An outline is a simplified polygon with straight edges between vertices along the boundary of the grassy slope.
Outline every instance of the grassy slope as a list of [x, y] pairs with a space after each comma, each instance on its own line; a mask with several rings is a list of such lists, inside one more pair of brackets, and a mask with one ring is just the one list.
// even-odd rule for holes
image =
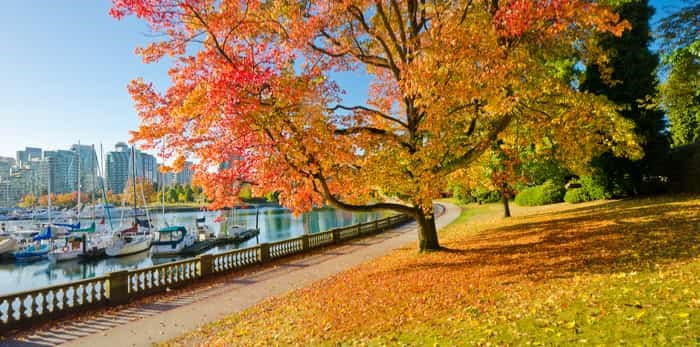
[[175, 343], [233, 344], [242, 345], [312, 344], [409, 345], [528, 344], [554, 345], [588, 343], [599, 344], [689, 345], [700, 343], [700, 197], [663, 197], [651, 199], [589, 203], [577, 205], [562, 204], [531, 208], [513, 208], [514, 218], [502, 220], [499, 205], [470, 206], [462, 217], [440, 234], [445, 251], [418, 256], [410, 245], [391, 254], [284, 296], [268, 300], [253, 308], [178, 339]]

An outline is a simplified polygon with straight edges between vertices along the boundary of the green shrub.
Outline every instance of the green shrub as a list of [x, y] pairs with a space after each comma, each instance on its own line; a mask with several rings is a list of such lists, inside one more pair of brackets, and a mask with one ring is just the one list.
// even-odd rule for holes
[[516, 195], [515, 199], [515, 203], [521, 206], [535, 206], [551, 204], [564, 201], [565, 190], [562, 186], [551, 181], [546, 181], [543, 185], [525, 189]]
[[471, 196], [470, 191], [470, 190], [459, 184], [454, 184], [449, 187], [452, 193], [454, 198], [457, 199], [460, 203], [465, 204], [471, 203], [475, 202], [475, 199]]
[[500, 193], [497, 191], [491, 191], [486, 189], [480, 188], [475, 189], [471, 190], [470, 195], [473, 197], [474, 201], [480, 204], [485, 203], [489, 203], [496, 202], [500, 201], [501, 197]]
[[601, 181], [601, 179], [594, 176], [583, 176], [580, 180], [580, 184], [585, 191], [588, 196], [589, 200], [585, 201], [599, 200], [612, 198], [612, 196], [607, 193], [604, 182]]
[[564, 197], [564, 201], [568, 203], [579, 203], [589, 201], [591, 200], [589, 196], [584, 188], [572, 188], [567, 190]]
[[579, 183], [580, 187], [568, 189], [564, 197], [564, 201], [571, 203], [578, 203], [596, 200], [608, 199], [612, 197], [611, 195], [607, 193], [603, 182], [598, 178], [590, 176], [585, 176], [572, 183]]

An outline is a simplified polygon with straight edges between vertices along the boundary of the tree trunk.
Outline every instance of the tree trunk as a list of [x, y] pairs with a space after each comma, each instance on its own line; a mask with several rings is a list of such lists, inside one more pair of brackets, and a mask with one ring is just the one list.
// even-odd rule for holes
[[418, 248], [419, 252], [426, 252], [440, 250], [441, 248], [439, 244], [436, 226], [434, 216], [431, 209], [430, 213], [426, 214], [421, 208], [417, 208], [416, 215], [417, 215], [416, 219], [419, 225], [418, 234]]
[[504, 208], [504, 217], [506, 218], [511, 217], [511, 214], [509, 206], [509, 201], [505, 194], [501, 194], [502, 196], [502, 198], [501, 198]]

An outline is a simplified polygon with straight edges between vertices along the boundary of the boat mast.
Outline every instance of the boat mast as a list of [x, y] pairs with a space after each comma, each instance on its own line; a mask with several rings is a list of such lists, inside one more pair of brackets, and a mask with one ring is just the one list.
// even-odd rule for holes
[[[95, 200], [96, 180], [95, 178], [96, 174], [95, 160], [95, 155], [92, 155], [91, 156], [90, 162], [92, 170], [91, 180], [92, 184], [91, 183], [92, 188], [91, 193], [91, 199], [93, 207], [92, 211], [93, 211], [92, 215], [93, 223], [96, 219], [96, 205]], [[95, 147], [93, 143], [92, 148], [92, 153], [94, 154], [95, 152]]]
[[80, 140], [78, 140], [78, 145], [77, 150], [78, 148], [77, 159], [78, 163], [77, 164], [78, 169], [77, 186], [77, 216], [78, 222], [80, 221], [81, 203], [81, 149]]
[[47, 180], [48, 204], [48, 224], [50, 225], [52, 221], [52, 215], [51, 211], [52, 209], [51, 188], [51, 170], [50, 159], [49, 161], [47, 157], [47, 171], [48, 175]]
[[164, 177], [164, 173], [162, 172], [160, 172], [161, 179], [162, 203], [162, 213], [164, 220], [165, 218], [165, 192]]
[[133, 198], [133, 203], [134, 223], [138, 223], [137, 216], [137, 207], [136, 186], [136, 172], [137, 174], [136, 166], [136, 162], [135, 158], [136, 154], [135, 150], [135, 146], [132, 146], [132, 174]]
[[106, 170], [104, 166], [104, 159], [103, 146], [100, 142], [100, 162], [101, 160], [100, 168], [100, 172], [102, 177], [101, 184], [103, 203], [103, 209], [106, 214], [109, 221], [110, 230], [114, 231], [111, 215], [108, 205], [108, 201], [106, 193], [105, 182], [105, 174], [104, 170]]

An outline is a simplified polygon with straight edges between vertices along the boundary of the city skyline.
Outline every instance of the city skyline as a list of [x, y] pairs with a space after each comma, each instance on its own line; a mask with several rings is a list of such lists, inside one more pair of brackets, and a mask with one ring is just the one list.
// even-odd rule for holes
[[159, 170], [162, 165], [153, 155], [139, 150], [132, 151], [132, 147], [123, 142], [119, 142], [112, 148], [108, 148], [105, 154], [103, 164], [93, 145], [73, 144], [68, 148], [57, 148], [47, 149], [26, 146], [17, 150], [14, 158], [7, 156], [0, 156], [0, 208], [15, 208], [25, 196], [42, 196], [48, 193], [57, 194], [73, 193], [79, 190], [85, 193], [103, 190], [121, 194], [127, 187], [129, 181], [135, 174], [137, 178], [156, 184], [160, 187], [172, 187], [176, 185], [192, 185], [192, 163], [187, 161], [183, 170], [175, 173], [160, 174]]

